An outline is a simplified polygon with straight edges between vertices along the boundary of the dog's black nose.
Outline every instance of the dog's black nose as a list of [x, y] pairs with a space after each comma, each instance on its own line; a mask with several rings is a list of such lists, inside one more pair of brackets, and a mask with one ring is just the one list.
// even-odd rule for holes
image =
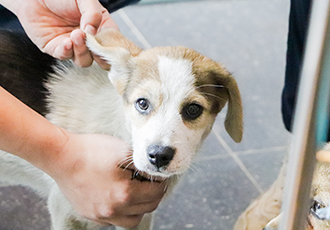
[[165, 146], [167, 147], [156, 145], [152, 145], [147, 148], [147, 150], [148, 158], [151, 164], [155, 165], [158, 168], [168, 165], [173, 158], [175, 153], [175, 149]]

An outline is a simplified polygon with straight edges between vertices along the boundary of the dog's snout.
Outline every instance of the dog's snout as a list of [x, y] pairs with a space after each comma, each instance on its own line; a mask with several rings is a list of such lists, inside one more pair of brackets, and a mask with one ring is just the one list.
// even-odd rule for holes
[[150, 163], [154, 165], [158, 168], [168, 165], [173, 158], [175, 153], [175, 149], [171, 148], [171, 147], [155, 145], [152, 145], [147, 148], [147, 152], [148, 158]]

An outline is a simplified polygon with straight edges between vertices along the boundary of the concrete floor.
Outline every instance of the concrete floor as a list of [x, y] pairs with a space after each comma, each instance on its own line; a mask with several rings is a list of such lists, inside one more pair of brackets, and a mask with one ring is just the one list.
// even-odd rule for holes
[[[225, 132], [223, 125], [225, 110], [219, 115], [213, 130], [205, 143], [199, 156], [191, 170], [186, 173], [173, 195], [161, 204], [155, 218], [155, 230], [167, 229], [178, 230], [186, 229], [205, 230], [227, 230], [232, 228], [238, 216], [254, 198], [267, 189], [276, 177], [287, 149], [290, 138], [282, 123], [280, 111], [280, 98], [284, 75], [287, 27], [289, 0], [234, 0], [204, 1], [190, 1], [162, 4], [142, 4], [131, 6], [113, 14], [113, 17], [125, 35], [142, 47], [183, 45], [192, 48], [217, 61], [224, 63], [228, 70], [235, 76], [240, 87], [243, 99], [245, 131], [242, 143], [236, 145]], [[27, 189], [19, 187], [9, 187], [1, 186], [0, 191], [0, 230], [49, 230], [49, 217], [44, 202]]]

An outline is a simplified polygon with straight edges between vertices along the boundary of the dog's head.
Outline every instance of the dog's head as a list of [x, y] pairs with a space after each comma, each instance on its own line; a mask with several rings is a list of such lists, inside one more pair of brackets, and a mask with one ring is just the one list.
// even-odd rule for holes
[[155, 48], [143, 51], [125, 38], [117, 30], [105, 30], [94, 37], [87, 34], [87, 44], [92, 51], [106, 60], [111, 66], [109, 73], [109, 79], [123, 98], [132, 135], [133, 159], [135, 166], [140, 170], [153, 175], [165, 177], [183, 173], [189, 166], [192, 158], [205, 138], [211, 130], [214, 121], [217, 115], [228, 101], [228, 109], [225, 124], [226, 130], [236, 143], [241, 141], [243, 132], [242, 109], [240, 94], [235, 80], [225, 68], [219, 64], [190, 49], [182, 47], [169, 47]]

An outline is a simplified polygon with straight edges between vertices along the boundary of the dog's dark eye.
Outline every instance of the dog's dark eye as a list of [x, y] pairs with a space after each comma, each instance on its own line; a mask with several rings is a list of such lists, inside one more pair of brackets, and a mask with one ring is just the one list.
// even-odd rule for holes
[[142, 113], [144, 113], [148, 112], [149, 108], [150, 108], [150, 104], [148, 100], [143, 98], [138, 99], [135, 103], [135, 106], [138, 111]]
[[312, 211], [315, 211], [321, 208], [321, 204], [318, 202], [314, 200], [312, 206], [311, 207]]
[[315, 214], [317, 210], [326, 207], [317, 201], [315, 200], [313, 200], [310, 210], [311, 213], [315, 215]]
[[198, 118], [202, 113], [203, 111], [203, 107], [198, 104], [194, 103], [186, 105], [184, 108], [183, 108], [181, 113], [184, 119], [189, 120], [194, 120]]

